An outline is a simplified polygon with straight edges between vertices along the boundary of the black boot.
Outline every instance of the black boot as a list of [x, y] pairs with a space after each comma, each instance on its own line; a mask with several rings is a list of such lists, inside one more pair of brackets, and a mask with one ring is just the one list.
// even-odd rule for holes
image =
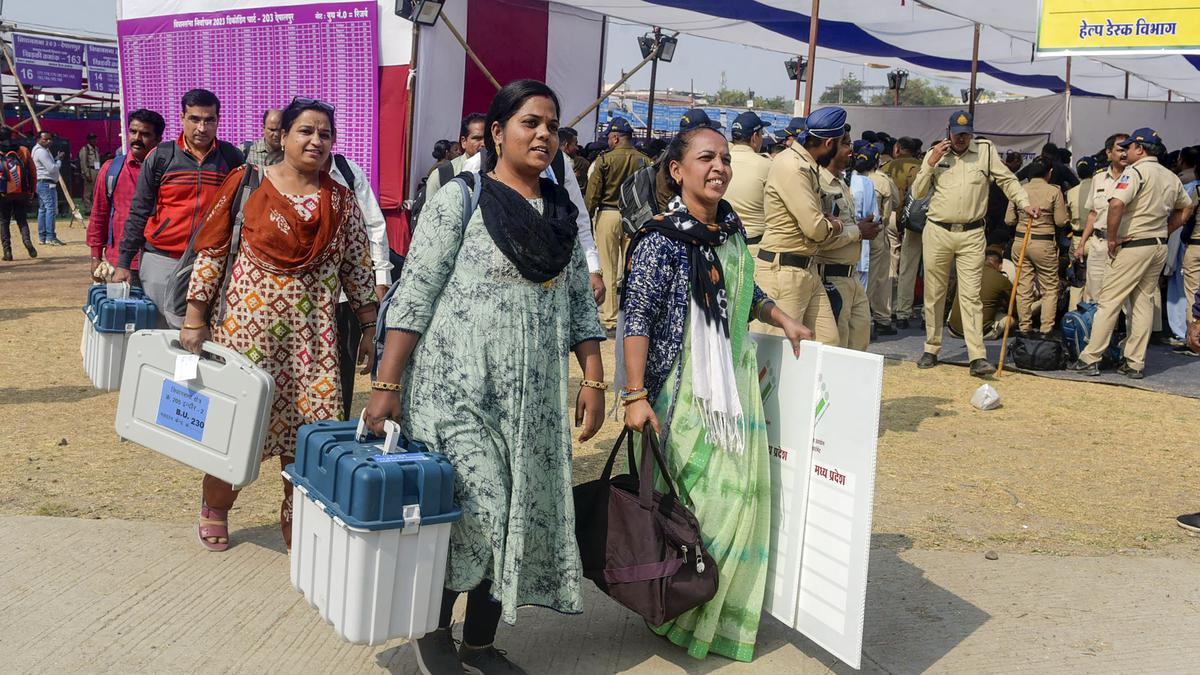
[[30, 240], [26, 239], [23, 243], [24, 243], [25, 247], [30, 258], [36, 258], [38, 255], [37, 249], [34, 246]]
[[13, 259], [11, 247], [6, 246], [3, 250], [2, 261], [12, 261]]

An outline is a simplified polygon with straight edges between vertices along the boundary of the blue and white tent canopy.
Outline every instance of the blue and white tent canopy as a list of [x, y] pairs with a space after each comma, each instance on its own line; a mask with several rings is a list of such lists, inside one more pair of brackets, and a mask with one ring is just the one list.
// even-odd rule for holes
[[[818, 58], [850, 59], [865, 56], [899, 61], [915, 73], [970, 73], [974, 22], [982, 24], [979, 53], [980, 86], [1035, 95], [1065, 90], [1066, 58], [1033, 59], [1033, 50], [1038, 12], [1038, 0], [838, 0], [821, 4], [818, 43]], [[807, 0], [555, 0], [606, 15], [697, 36], [793, 54], [804, 54], [807, 49], [811, 3]], [[1122, 97], [1125, 90], [1125, 72], [1131, 73], [1130, 95], [1137, 98], [1166, 99], [1168, 90], [1200, 102], [1200, 57], [1175, 55], [1129, 57], [1073, 57], [1071, 73], [1072, 93]]]

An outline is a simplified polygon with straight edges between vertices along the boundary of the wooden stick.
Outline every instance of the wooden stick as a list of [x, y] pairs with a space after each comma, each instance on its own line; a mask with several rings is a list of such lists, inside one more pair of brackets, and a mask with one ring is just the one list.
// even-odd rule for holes
[[1007, 343], [1012, 322], [1012, 318], [1017, 290], [1027, 248], [1032, 232], [1033, 220], [1032, 215], [1027, 221], [1026, 230], [1018, 260], [1015, 276], [1008, 306], [999, 362], [996, 374], [997, 378], [1001, 377], [1003, 373], [1006, 355]]
[[[68, 96], [61, 101], [47, 107], [38, 112], [38, 115], [42, 115], [62, 107], [69, 104], [71, 100], [90, 90], [86, 87], [73, 94]], [[19, 121], [11, 129], [16, 130], [33, 121], [33, 117]]]
[[620, 87], [643, 67], [658, 55], [658, 46], [656, 45], [648, 56], [636, 65], [617, 82], [614, 84], [581, 113], [572, 120], [567, 126], [573, 127], [581, 121], [605, 100], [609, 96]]
[[443, 22], [450, 31], [454, 37], [464, 49], [469, 57], [496, 89], [498, 91], [502, 88], [499, 83], [481, 61], [458, 30], [444, 13], [441, 17]]

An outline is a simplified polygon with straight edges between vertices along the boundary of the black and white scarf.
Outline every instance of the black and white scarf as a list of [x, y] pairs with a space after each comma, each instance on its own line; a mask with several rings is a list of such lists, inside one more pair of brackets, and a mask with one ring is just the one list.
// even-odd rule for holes
[[741, 453], [745, 447], [744, 417], [737, 389], [730, 338], [729, 319], [729, 299], [725, 281], [725, 274], [715, 249], [742, 230], [740, 220], [730, 205], [723, 200], [719, 204], [714, 224], [705, 224], [691, 214], [677, 195], [669, 202], [666, 211], [644, 224], [642, 230], [657, 232], [665, 237], [688, 245], [691, 296], [689, 309], [690, 349], [692, 363], [693, 395], [702, 412], [702, 420], [708, 441], [726, 450]]
[[576, 221], [578, 212], [565, 190], [546, 178], [540, 179], [541, 196], [544, 204], [543, 213], [538, 213], [524, 197], [511, 188], [481, 172], [482, 185], [480, 204], [486, 229], [499, 250], [511, 261], [525, 279], [539, 283], [547, 282], [561, 274], [571, 259], [578, 232]]

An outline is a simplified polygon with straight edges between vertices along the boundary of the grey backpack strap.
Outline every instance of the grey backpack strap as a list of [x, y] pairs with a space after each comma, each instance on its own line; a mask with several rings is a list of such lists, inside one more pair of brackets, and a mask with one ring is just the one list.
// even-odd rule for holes
[[244, 207], [251, 194], [259, 185], [261, 181], [261, 174], [255, 165], [247, 164], [239, 191], [235, 194], [234, 201], [231, 206], [234, 216], [228, 253], [220, 291], [217, 297], [221, 304], [219, 320], [223, 319], [225, 308], [224, 304], [225, 294], [232, 275], [232, 270], [240, 245], [240, 236], [244, 221]]
[[462, 229], [464, 233], [474, 212], [478, 205], [481, 192], [481, 179], [473, 173], [465, 173], [454, 179], [454, 181], [459, 183], [463, 193], [463, 206]]

